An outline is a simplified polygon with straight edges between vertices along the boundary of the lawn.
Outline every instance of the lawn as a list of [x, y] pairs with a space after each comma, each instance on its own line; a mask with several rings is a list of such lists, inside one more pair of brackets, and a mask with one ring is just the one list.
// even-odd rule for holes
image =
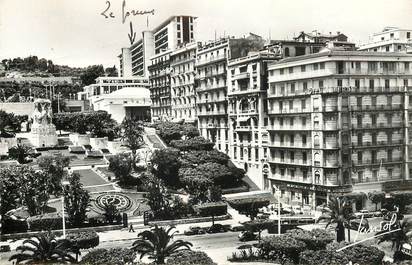
[[81, 170], [75, 170], [72, 172], [79, 173], [80, 175], [80, 180], [83, 185], [87, 187], [88, 186], [100, 185], [105, 184], [109, 184], [109, 183], [97, 174], [97, 173], [90, 169], [85, 169]]

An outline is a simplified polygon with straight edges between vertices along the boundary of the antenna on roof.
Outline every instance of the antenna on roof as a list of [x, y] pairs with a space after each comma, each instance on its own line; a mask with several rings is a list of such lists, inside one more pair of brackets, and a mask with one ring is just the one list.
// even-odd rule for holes
[[217, 34], [216, 30], [214, 31], [215, 41], [217, 40]]

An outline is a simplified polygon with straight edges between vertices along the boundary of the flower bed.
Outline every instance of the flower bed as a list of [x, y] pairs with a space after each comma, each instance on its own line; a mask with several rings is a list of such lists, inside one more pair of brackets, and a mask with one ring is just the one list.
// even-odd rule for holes
[[126, 248], [112, 248], [108, 249], [97, 249], [91, 251], [82, 258], [81, 264], [94, 265], [110, 264], [111, 265], [122, 265], [131, 263], [135, 260], [136, 254], [133, 250]]
[[99, 245], [99, 238], [98, 234], [94, 231], [85, 231], [81, 232], [71, 232], [67, 234], [66, 238], [69, 240], [80, 249], [86, 249], [93, 248]]
[[199, 251], [186, 250], [182, 250], [174, 253], [167, 259], [166, 265], [217, 265], [205, 252]]

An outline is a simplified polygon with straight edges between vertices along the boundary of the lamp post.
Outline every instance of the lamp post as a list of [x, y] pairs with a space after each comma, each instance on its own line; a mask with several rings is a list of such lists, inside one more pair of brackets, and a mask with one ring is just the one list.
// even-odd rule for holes
[[[63, 239], [66, 239], [66, 235], [65, 220], [65, 213], [64, 208], [65, 210], [64, 199], [64, 188], [63, 190], [63, 194], [61, 198], [62, 204], [62, 225]], [[63, 187], [63, 189], [65, 185], [69, 185], [69, 182], [67, 181], [63, 181], [62, 183]]]

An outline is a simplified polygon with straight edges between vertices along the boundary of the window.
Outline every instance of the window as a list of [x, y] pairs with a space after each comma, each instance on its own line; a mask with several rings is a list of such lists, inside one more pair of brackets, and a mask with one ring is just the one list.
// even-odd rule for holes
[[295, 83], [292, 83], [291, 86], [291, 93], [294, 94], [295, 92]]
[[377, 63], [375, 62], [368, 62], [368, 68], [369, 72], [376, 72], [377, 70]]
[[392, 161], [392, 157], [393, 159], [392, 154], [392, 150], [390, 149], [388, 150], [387, 151], [387, 158], [389, 162]]
[[342, 87], [343, 86], [343, 82], [342, 79], [338, 79], [337, 81], [337, 85], [338, 87]]
[[307, 82], [303, 82], [303, 91], [307, 91], [308, 87], [308, 86]]
[[280, 151], [280, 154], [281, 162], [284, 162], [284, 151]]
[[303, 99], [301, 101], [301, 108], [302, 110], [306, 109], [306, 101], [307, 100]]
[[405, 62], [404, 65], [405, 72], [406, 70], [408, 72], [410, 67], [410, 63], [409, 62]]
[[319, 66], [316, 62], [314, 65], [313, 63], [313, 66], [314, 70], [318, 70]]
[[393, 176], [393, 169], [389, 169], [387, 170], [388, 174], [388, 178], [390, 178], [390, 180]]
[[319, 65], [320, 70], [321, 69], [325, 69], [325, 63], [323, 62], [322, 61]]
[[284, 136], [282, 133], [280, 136], [280, 143], [283, 144], [284, 142]]
[[388, 52], [390, 51], [390, 46], [386, 46], [385, 51]]
[[283, 126], [283, 118], [279, 118], [279, 122], [280, 126]]
[[407, 32], [407, 39], [410, 39], [411, 35], [411, 32]]
[[[307, 142], [307, 136], [306, 135], [302, 135], [302, 145], [305, 146]], [[306, 153], [303, 154], [306, 156]]]
[[360, 88], [360, 80], [356, 79], [355, 82], [355, 86], [356, 88]]
[[289, 109], [292, 110], [293, 108], [293, 100], [290, 100], [289, 103]]
[[293, 73], [293, 67], [289, 67], [288, 70], [290, 74]]
[[355, 64], [357, 72], [358, 71], [362, 70], [361, 69], [361, 63], [360, 62], [356, 62]]
[[287, 46], [284, 51], [284, 53], [285, 57], [289, 57], [290, 56], [289, 49]]
[[362, 146], [363, 138], [363, 134], [362, 133], [358, 133], [357, 138], [357, 144], [358, 146]]
[[357, 126], [360, 128], [362, 128], [362, 117], [363, 116], [359, 115], [357, 117]]
[[307, 66], [303, 65], [301, 67], [301, 72], [306, 72], [306, 67]]
[[290, 119], [290, 126], [294, 126], [294, 119], [292, 116]]
[[377, 100], [377, 96], [372, 96], [371, 101], [372, 99], [372, 106], [376, 106]]
[[305, 152], [303, 152], [302, 155], [303, 164], [306, 164], [307, 162], [307, 153]]
[[294, 153], [292, 150], [290, 153], [290, 162], [294, 162], [294, 156], [295, 158]]
[[283, 75], [284, 73], [284, 69], [282, 68], [283, 69], [279, 69], [280, 75]]
[[362, 106], [362, 97], [357, 97], [357, 105], [358, 107]]
[[403, 85], [406, 86], [408, 86], [408, 79], [404, 79], [403, 81]]
[[394, 38], [394, 33], [390, 33], [390, 37], [391, 39]]
[[390, 106], [392, 105], [392, 96], [387, 96], [387, 105]]
[[319, 88], [323, 88], [324, 87], [324, 83], [323, 80], [319, 80]]
[[291, 135], [290, 138], [290, 143], [292, 147], [294, 144], [294, 135]]
[[390, 80], [389, 79], [385, 79], [385, 88], [388, 89], [389, 89], [390, 85]]
[[360, 150], [357, 154], [358, 162], [359, 164], [363, 164], [362, 163], [363, 158], [362, 160], [363, 156], [363, 155], [361, 151]]
[[375, 80], [371, 79], [369, 81], [369, 88], [372, 88], [373, 90], [374, 86], [374, 81]]

